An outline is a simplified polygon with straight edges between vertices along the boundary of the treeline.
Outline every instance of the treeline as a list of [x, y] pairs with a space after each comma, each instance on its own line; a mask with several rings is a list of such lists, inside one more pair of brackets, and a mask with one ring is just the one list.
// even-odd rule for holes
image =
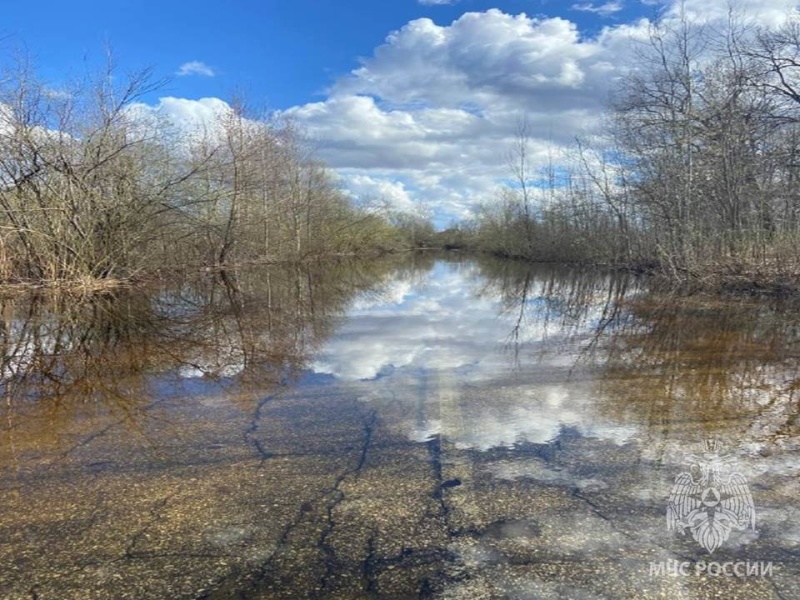
[[463, 223], [442, 235], [442, 242], [528, 259], [597, 262], [658, 270], [676, 280], [756, 286], [792, 285], [800, 271], [800, 25], [795, 21], [774, 29], [757, 29], [740, 25], [732, 16], [726, 29], [704, 27], [673, 17], [652, 25], [648, 39], [640, 45], [635, 68], [615, 89], [608, 113], [608, 136], [598, 144], [578, 142], [567, 169], [553, 168], [543, 175], [530, 169], [527, 153], [528, 132], [522, 123], [510, 163], [514, 180], [497, 201], [485, 204], [475, 222]]
[[34, 77], [30, 69], [23, 67], [0, 75], [0, 281], [125, 278], [158, 270], [259, 260], [292, 261], [331, 255], [364, 254], [411, 245], [407, 232], [389, 222], [388, 217], [355, 205], [339, 187], [327, 168], [316, 160], [293, 125], [253, 116], [236, 103], [220, 111], [200, 130], [168, 122], [140, 102], [158, 87], [146, 71], [123, 80], [111, 70], [88, 78], [69, 89], [55, 91]]

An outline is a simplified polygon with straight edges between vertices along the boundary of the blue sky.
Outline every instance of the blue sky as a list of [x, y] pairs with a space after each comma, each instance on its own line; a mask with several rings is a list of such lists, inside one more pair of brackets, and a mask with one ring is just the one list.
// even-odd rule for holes
[[[422, 4], [417, 0], [230, 0], [224, 3], [205, 0], [191, 2], [171, 0], [59, 1], [46, 0], [37, 2], [34, 16], [28, 3], [10, 2], [4, 7], [0, 35], [10, 36], [11, 46], [25, 45], [43, 75], [56, 81], [65, 74], [79, 72], [85, 61], [103, 61], [106, 44], [110, 45], [120, 66], [133, 69], [151, 66], [162, 76], [174, 76], [181, 65], [195, 60], [211, 67], [215, 76], [175, 77], [163, 91], [185, 98], [212, 96], [224, 98], [242, 91], [257, 104], [278, 110], [324, 97], [325, 90], [359, 64], [359, 57], [370, 56], [390, 32], [413, 20], [426, 17], [440, 24], [449, 24], [464, 13], [499, 8], [509, 14], [563, 16], [577, 23], [588, 34], [611, 22], [630, 20], [641, 15], [652, 15], [656, 8], [637, 1], [621, 2], [622, 9], [607, 16], [574, 9], [570, 3], [553, 0], [515, 0], [500, 2], [465, 0], [451, 4]], [[616, 5], [599, 2], [595, 6]]]
[[[23, 48], [32, 58], [37, 71], [54, 89], [103, 61], [108, 43], [122, 72], [153, 66], [156, 76], [170, 78], [165, 86], [145, 99], [148, 107], [178, 120], [200, 121], [235, 95], [243, 95], [251, 106], [293, 119], [313, 139], [319, 155], [339, 174], [344, 188], [357, 197], [403, 210], [416, 210], [433, 216], [439, 225], [472, 213], [478, 203], [495, 199], [497, 185], [508, 177], [507, 157], [520, 117], [530, 122], [532, 163], [538, 167], [568, 151], [575, 136], [589, 137], [599, 131], [604, 103], [612, 86], [632, 67], [632, 45], [646, 33], [647, 24], [656, 14], [675, 15], [678, 0], [496, 0], [492, 3], [481, 0], [244, 0], [180, 2], [173, 0], [60, 1], [42, 0], [36, 5], [7, 1], [0, 24], [1, 52]], [[796, 7], [794, 0], [737, 0], [743, 12], [757, 23], [779, 23]], [[684, 9], [697, 20], [712, 21], [726, 16], [729, 0], [684, 0]]]

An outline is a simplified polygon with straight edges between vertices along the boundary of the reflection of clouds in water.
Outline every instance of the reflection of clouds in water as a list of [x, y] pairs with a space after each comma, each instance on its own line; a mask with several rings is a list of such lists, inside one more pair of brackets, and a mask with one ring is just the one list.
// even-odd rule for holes
[[213, 344], [208, 344], [193, 356], [188, 356], [178, 370], [179, 377], [188, 379], [205, 377], [220, 378], [229, 378], [237, 375], [244, 371], [246, 364], [246, 355], [241, 334], [234, 323], [229, 323], [227, 327], [214, 332], [213, 337]]
[[528, 478], [543, 483], [559, 485], [575, 488], [583, 492], [596, 492], [608, 488], [608, 484], [601, 479], [580, 477], [564, 469], [557, 470], [550, 468], [540, 459], [527, 459], [529, 460], [499, 461], [492, 464], [488, 469], [495, 477], [512, 480], [520, 478]]
[[233, 377], [244, 370], [245, 365], [243, 360], [232, 353], [226, 360], [222, 356], [210, 357], [199, 357], [195, 363], [181, 365], [178, 370], [179, 377], [184, 378], [201, 378], [207, 376], [215, 378], [224, 378]]
[[[567, 333], [587, 333], [591, 325], [600, 315], [605, 292], [596, 294], [596, 306], [590, 306], [578, 329], [550, 308], [544, 300], [545, 282], [532, 279], [523, 320], [515, 307], [503, 307], [500, 293], [485, 287], [478, 295], [475, 290], [482, 285], [477, 266], [439, 264], [423, 279], [417, 274], [387, 284], [382, 295], [358, 300], [341, 330], [318, 354], [311, 368], [364, 388], [363, 397], [403, 404], [406, 414], [417, 413], [400, 424], [410, 438], [421, 442], [440, 434], [460, 447], [484, 449], [512, 445], [521, 441], [544, 443], [556, 437], [565, 423], [575, 427], [584, 434], [623, 442], [631, 436], [634, 428], [602, 423], [591, 409], [592, 383], [569, 382], [568, 368], [575, 359], [575, 348], [535, 356], [533, 348], [545, 349], [544, 341], [562, 341]], [[508, 347], [511, 332], [517, 324], [519, 328], [516, 338], [525, 357], [525, 372], [516, 371]], [[555, 382], [550, 376], [554, 368], [559, 371]]]
[[0, 383], [23, 376], [36, 367], [36, 356], [52, 356], [57, 348], [62, 352], [69, 350], [72, 346], [71, 340], [64, 336], [60, 336], [53, 323], [47, 322], [36, 324], [31, 324], [20, 321], [12, 321], [4, 331], [4, 353], [0, 370]]
[[404, 317], [401, 324], [393, 317], [370, 317], [357, 318], [345, 325], [335, 339], [328, 343], [312, 365], [312, 369], [318, 373], [330, 374], [346, 380], [371, 379], [391, 367], [396, 369], [412, 365], [422, 364], [426, 355], [430, 354], [430, 349], [425, 347], [425, 341], [435, 337], [436, 331], [435, 327], [422, 318]]
[[403, 303], [412, 290], [413, 284], [411, 278], [398, 278], [385, 283], [377, 293], [373, 291], [360, 294], [352, 303], [350, 311], [350, 315], [355, 315], [368, 313], [372, 310], [394, 305], [399, 305]]
[[599, 420], [592, 410], [590, 390], [567, 382], [556, 385], [541, 385], [528, 383], [485, 391], [473, 391], [468, 388], [454, 386], [450, 392], [427, 398], [426, 412], [439, 415], [408, 424], [411, 439], [422, 441], [440, 434], [461, 449], [472, 448], [484, 450], [495, 447], [509, 447], [521, 442], [546, 444], [557, 437], [564, 426], [575, 427], [583, 436], [609, 439], [621, 445], [637, 432], [634, 427], [616, 425]]
[[[476, 268], [440, 268], [415, 286], [410, 276], [387, 285], [382, 295], [362, 298], [355, 302], [348, 321], [335, 338], [328, 342], [312, 365], [314, 371], [335, 376], [342, 380], [372, 379], [390, 368], [437, 369], [453, 369], [468, 365], [475, 371], [485, 370], [488, 374], [504, 366], [507, 360], [500, 351], [510, 340], [510, 334], [519, 319], [515, 311], [502, 311], [500, 299], [489, 294], [475, 295], [473, 291]], [[558, 315], [549, 315], [550, 319], [541, 318], [546, 308], [540, 299], [545, 283], [536, 280], [531, 287], [531, 295], [526, 307], [527, 317], [520, 322], [516, 341], [521, 344], [531, 344], [566, 333], [568, 327], [559, 321]], [[600, 314], [600, 306], [590, 309], [589, 323]]]
[[[388, 291], [377, 298], [361, 299], [355, 303], [348, 322], [343, 326], [338, 335], [325, 346], [312, 365], [315, 372], [333, 375], [342, 380], [372, 379], [390, 369], [449, 369], [472, 363], [492, 351], [495, 343], [504, 339], [496, 317], [496, 303], [475, 298], [460, 292], [466, 283], [462, 275], [450, 271], [438, 277], [429, 277], [414, 286], [409, 278], [388, 285]], [[475, 344], [475, 340], [489, 341], [488, 348]]]

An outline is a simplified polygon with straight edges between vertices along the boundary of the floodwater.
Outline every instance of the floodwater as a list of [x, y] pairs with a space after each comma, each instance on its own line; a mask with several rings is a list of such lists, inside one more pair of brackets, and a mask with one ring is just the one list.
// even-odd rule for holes
[[0, 599], [187, 599], [402, 598], [484, 599], [800, 598], [800, 424], [798, 420], [800, 306], [786, 300], [672, 295], [623, 274], [423, 254], [400, 261], [302, 268], [256, 268], [177, 281], [154, 290], [123, 290], [91, 298], [37, 297], [2, 300], [0, 431]]

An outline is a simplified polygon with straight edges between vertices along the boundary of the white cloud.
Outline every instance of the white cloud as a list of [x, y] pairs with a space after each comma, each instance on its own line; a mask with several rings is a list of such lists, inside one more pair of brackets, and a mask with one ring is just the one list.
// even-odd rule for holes
[[61, 100], [69, 100], [73, 98], [73, 94], [69, 91], [62, 89], [53, 88], [45, 86], [42, 90], [44, 96], [50, 99], [58, 101]]
[[410, 213], [425, 214], [422, 206], [414, 200], [406, 188], [406, 184], [399, 180], [382, 179], [365, 173], [344, 173], [342, 178], [346, 188], [355, 196], [378, 208], [387, 209]]
[[572, 10], [594, 13], [605, 17], [616, 13], [622, 10], [624, 7], [623, 3], [618, 1], [610, 1], [600, 5], [596, 5], [590, 2], [582, 3], [577, 3], [572, 5]]
[[532, 134], [529, 154], [542, 165], [558, 149], [597, 126], [601, 106], [612, 77], [620, 73], [609, 48], [622, 44], [613, 31], [596, 40], [582, 40], [576, 26], [563, 18], [539, 19], [492, 10], [482, 13], [467, 13], [449, 25], [438, 25], [428, 19], [416, 19], [392, 34], [360, 67], [334, 84], [327, 100], [295, 107], [281, 113], [304, 127], [310, 135], [320, 141], [320, 156], [355, 182], [371, 181], [370, 194], [380, 194], [391, 204], [394, 188], [381, 188], [376, 181], [403, 182], [403, 204], [411, 200], [421, 203], [440, 216], [467, 217], [476, 203], [492, 197], [499, 178], [507, 176], [507, 156], [520, 116], [527, 114]]
[[160, 98], [158, 105], [153, 108], [157, 111], [179, 123], [190, 128], [196, 128], [205, 127], [212, 123], [220, 116], [232, 110], [226, 102], [217, 98], [202, 98], [198, 100], [193, 100], [171, 97]]
[[[588, 37], [569, 19], [513, 15], [494, 9], [483, 12], [468, 12], [449, 23], [440, 24], [426, 18], [417, 19], [388, 34], [385, 41], [355, 69], [336, 80], [323, 100], [289, 108], [276, 115], [290, 119], [317, 140], [318, 154], [339, 172], [343, 181], [357, 196], [382, 200], [394, 207], [422, 206], [425, 212], [456, 217], [469, 215], [476, 203], [491, 199], [499, 182], [508, 176], [507, 159], [519, 118], [526, 115], [530, 126], [530, 156], [535, 170], [573, 144], [575, 136], [588, 136], [598, 131], [608, 93], [635, 63], [631, 42], [646, 38], [650, 22], [645, 19], [608, 26]], [[755, 22], [774, 26], [794, 11], [792, 0], [737, 0], [738, 10]], [[157, 109], [175, 118], [201, 124], [213, 108], [214, 99], [192, 100], [163, 99]], [[683, 0], [686, 16], [704, 21], [728, 19], [729, 0]], [[610, 13], [623, 3], [619, 0], [577, 3], [577, 7]], [[679, 1], [664, 2], [664, 19], [679, 18]]]
[[577, 26], [560, 17], [540, 19], [506, 14], [495, 8], [483, 13], [466, 13], [448, 26], [441, 26], [426, 18], [412, 21], [399, 30], [391, 33], [370, 59], [363, 60], [363, 66], [338, 82], [332, 90], [334, 94], [369, 94], [391, 103], [405, 105], [423, 105], [454, 108], [469, 104], [482, 108], [496, 100], [518, 104], [523, 95], [538, 94], [546, 101], [567, 91], [579, 89], [586, 81], [586, 74], [582, 64], [598, 51], [592, 42], [582, 42]]
[[183, 76], [195, 75], [209, 77], [213, 77], [217, 74], [210, 66], [200, 61], [190, 61], [181, 65], [176, 72], [176, 75]]
[[428, 6], [433, 5], [452, 5], [457, 3], [461, 0], [418, 0], [419, 4]]
[[792, 15], [797, 16], [797, 2], [793, 0], [736, 0], [732, 2], [728, 0], [684, 0], [680, 2], [675, 0], [669, 4], [666, 16], [676, 18], [682, 11], [686, 18], [692, 22], [700, 24], [726, 20], [733, 9], [734, 14], [761, 26], [774, 26], [784, 22]]
[[189, 137], [209, 134], [213, 136], [219, 126], [220, 118], [232, 110], [226, 102], [217, 98], [203, 98], [195, 100], [171, 97], [164, 97], [155, 105], [149, 105], [142, 103], [135, 103], [128, 108], [130, 112], [138, 122], [147, 124], [153, 127], [159, 125], [174, 129], [179, 135]]

